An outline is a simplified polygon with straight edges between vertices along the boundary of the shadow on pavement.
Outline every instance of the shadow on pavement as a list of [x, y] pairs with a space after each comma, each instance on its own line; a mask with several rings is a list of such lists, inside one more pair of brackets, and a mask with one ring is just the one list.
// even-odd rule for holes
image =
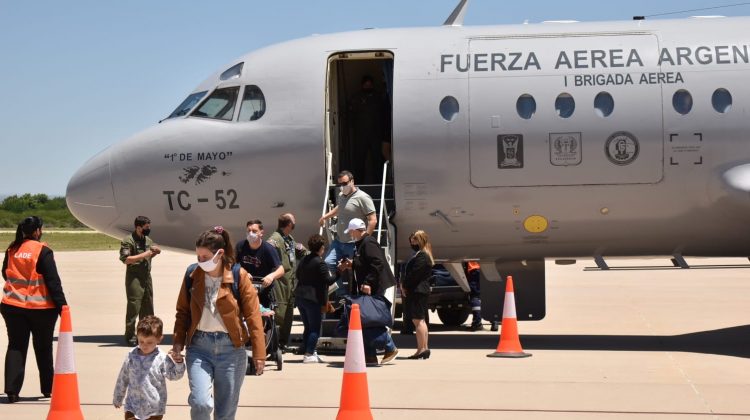
[[[671, 336], [649, 335], [533, 335], [520, 334], [520, 339], [524, 350], [589, 350], [612, 351], [668, 351], [712, 354], [745, 358], [750, 358], [750, 325], [732, 327]], [[431, 334], [429, 338], [430, 349], [481, 349], [494, 350], [497, 346], [500, 333], [458, 334]], [[394, 339], [399, 346], [414, 347], [416, 342], [414, 337], [394, 334]]]
[[[671, 336], [661, 335], [541, 335], [529, 335], [521, 334], [520, 338], [524, 350], [581, 350], [618, 351], [669, 351], [711, 354], [746, 358], [750, 358], [750, 325], [732, 327]], [[497, 346], [500, 333], [485, 333], [467, 334], [445, 333], [431, 334], [429, 338], [430, 348], [437, 349], [485, 349], [492, 352]], [[104, 347], [125, 346], [122, 335], [75, 335], [74, 341], [80, 343], [97, 343]], [[414, 347], [416, 343], [414, 336], [401, 335], [394, 331], [393, 338], [399, 347]], [[172, 335], [165, 335], [162, 345], [172, 345]], [[433, 331], [450, 331], [444, 327], [430, 325]]]

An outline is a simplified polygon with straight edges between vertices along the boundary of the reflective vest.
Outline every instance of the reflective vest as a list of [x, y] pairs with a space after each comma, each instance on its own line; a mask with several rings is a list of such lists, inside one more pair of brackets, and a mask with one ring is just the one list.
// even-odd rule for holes
[[55, 308], [55, 304], [51, 298], [43, 278], [36, 270], [37, 263], [41, 252], [46, 244], [33, 240], [25, 240], [16, 251], [8, 251], [8, 262], [5, 274], [7, 279], [3, 289], [4, 295], [1, 303], [28, 309], [48, 309]]

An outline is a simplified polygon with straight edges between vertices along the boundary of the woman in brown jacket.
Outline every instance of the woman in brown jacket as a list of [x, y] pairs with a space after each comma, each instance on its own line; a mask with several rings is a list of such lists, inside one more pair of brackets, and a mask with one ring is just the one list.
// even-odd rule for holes
[[190, 392], [191, 419], [210, 419], [212, 408], [216, 419], [234, 419], [237, 408], [240, 390], [246, 372], [247, 360], [244, 344], [250, 338], [253, 350], [253, 360], [258, 375], [262, 374], [266, 359], [264, 336], [257, 293], [245, 269], [239, 269], [238, 295], [239, 301], [235, 298], [232, 267], [235, 263], [234, 249], [227, 232], [220, 226], [201, 234], [196, 242], [198, 265], [184, 280], [178, 298], [174, 334], [174, 344], [170, 355], [178, 362], [182, 360], [181, 352], [187, 343], [186, 355]]

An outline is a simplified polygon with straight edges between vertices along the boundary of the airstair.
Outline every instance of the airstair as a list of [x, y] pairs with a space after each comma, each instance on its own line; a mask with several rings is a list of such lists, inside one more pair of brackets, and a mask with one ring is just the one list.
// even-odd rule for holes
[[[381, 184], [356, 184], [357, 188], [370, 195], [376, 208], [377, 226], [373, 234], [383, 250], [386, 259], [391, 269], [395, 273], [395, 263], [396, 259], [395, 248], [396, 228], [391, 219], [395, 213], [395, 202], [394, 187], [392, 183], [388, 183], [393, 177], [389, 176], [390, 166], [390, 161], [383, 164], [382, 180]], [[345, 350], [346, 338], [335, 336], [334, 332], [339, 319], [329, 316], [330, 319], [323, 320], [322, 332], [317, 347], [319, 351], [334, 352]], [[331, 157], [329, 153], [328, 158], [327, 181], [323, 206], [321, 216], [326, 214], [336, 206], [336, 195], [338, 191], [331, 172]], [[319, 233], [327, 238], [329, 243], [333, 240], [336, 234], [336, 219], [332, 218], [325, 221], [321, 227]], [[390, 302], [395, 302], [395, 286], [387, 290], [386, 296]], [[396, 306], [392, 304], [392, 312]], [[343, 286], [348, 288], [348, 283]]]

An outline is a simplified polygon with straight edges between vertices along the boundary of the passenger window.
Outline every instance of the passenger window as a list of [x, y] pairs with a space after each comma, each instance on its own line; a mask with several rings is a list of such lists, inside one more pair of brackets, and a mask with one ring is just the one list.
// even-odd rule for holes
[[731, 94], [727, 90], [723, 88], [719, 88], [713, 93], [712, 98], [712, 105], [715, 110], [720, 113], [726, 113], [730, 111], [732, 107], [732, 98]]
[[682, 89], [675, 92], [673, 96], [673, 107], [676, 111], [682, 115], [686, 115], [691, 111], [693, 104], [693, 100], [691, 94], [687, 91]]
[[239, 86], [226, 88], [217, 89], [201, 104], [199, 108], [190, 115], [192, 116], [215, 119], [227, 120], [228, 121], [232, 120], [236, 102], [239, 91]]
[[532, 95], [526, 94], [522, 94], [518, 99], [516, 105], [517, 112], [520, 117], [527, 120], [531, 118], [535, 114], [536, 110], [536, 104], [535, 100]]
[[224, 71], [220, 76], [220, 80], [223, 81], [240, 77], [243, 67], [244, 63], [239, 63]]
[[441, 115], [444, 120], [449, 122], [454, 120], [458, 114], [459, 110], [459, 104], [455, 97], [450, 96], [446, 96], [441, 102], [439, 106], [439, 110]]
[[555, 108], [559, 117], [564, 118], [568, 118], [572, 116], [575, 110], [575, 102], [573, 98], [570, 94], [566, 93], [561, 93], [557, 98], [555, 102]]
[[266, 104], [264, 96], [261, 90], [256, 85], [249, 85], [245, 87], [239, 117], [239, 121], [254, 121], [260, 119], [264, 114], [266, 110]]
[[183, 116], [187, 114], [205, 95], [207, 91], [192, 93], [165, 119], [168, 119]]
[[605, 92], [601, 92], [594, 98], [594, 106], [596, 115], [603, 118], [609, 116], [613, 112], [614, 106], [614, 101], [612, 97], [609, 93]]

